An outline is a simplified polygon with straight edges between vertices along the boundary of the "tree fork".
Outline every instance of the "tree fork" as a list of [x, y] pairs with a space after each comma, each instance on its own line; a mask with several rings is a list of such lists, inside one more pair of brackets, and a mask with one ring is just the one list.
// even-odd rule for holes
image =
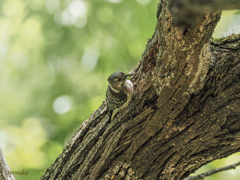
[[[169, 1], [161, 0], [158, 7], [157, 18], [157, 25], [154, 35], [149, 41], [140, 61], [132, 71], [134, 75], [131, 79], [134, 85], [134, 99], [127, 108], [110, 122], [107, 114], [105, 101], [76, 132], [66, 147], [56, 160], [47, 170], [41, 179], [45, 180], [56, 179], [77, 179], [81, 180], [90, 179], [145, 179], [174, 179], [178, 180], [183, 179], [203, 165], [220, 158], [226, 157], [240, 150], [240, 124], [238, 120], [240, 115], [240, 84], [239, 80], [240, 44], [239, 38], [219, 42], [209, 41], [216, 25], [220, 18], [220, 12], [205, 13], [204, 17], [193, 27], [186, 29], [173, 26], [171, 13], [168, 9]], [[134, 106], [134, 104], [138, 106], [139, 114]]]

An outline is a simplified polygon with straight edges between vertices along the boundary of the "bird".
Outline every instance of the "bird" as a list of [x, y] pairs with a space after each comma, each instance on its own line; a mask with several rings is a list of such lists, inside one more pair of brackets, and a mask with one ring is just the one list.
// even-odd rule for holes
[[108, 80], [108, 85], [106, 93], [106, 98], [108, 111], [109, 117], [112, 120], [118, 111], [128, 106], [128, 104], [132, 96], [133, 92], [133, 83], [128, 79], [126, 78], [131, 76], [134, 74], [126, 74], [121, 71], [116, 71], [109, 76], [107, 80]]

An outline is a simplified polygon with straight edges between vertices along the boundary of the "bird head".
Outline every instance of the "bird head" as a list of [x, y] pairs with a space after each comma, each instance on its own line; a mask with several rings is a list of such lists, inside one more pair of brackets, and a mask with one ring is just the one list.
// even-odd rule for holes
[[118, 71], [113, 73], [108, 77], [108, 81], [110, 86], [113, 91], [117, 93], [124, 90], [126, 88], [125, 85], [126, 83], [125, 82], [127, 78], [128, 77], [133, 75], [131, 74], [126, 74], [120, 71]]

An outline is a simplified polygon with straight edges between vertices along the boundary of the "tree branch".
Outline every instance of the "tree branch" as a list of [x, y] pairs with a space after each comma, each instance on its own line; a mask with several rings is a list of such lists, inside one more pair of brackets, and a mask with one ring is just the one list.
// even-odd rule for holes
[[[184, 31], [172, 25], [173, 20], [169, 7], [170, 0], [161, 0], [158, 7], [157, 16], [157, 26], [153, 35], [149, 41], [140, 61], [131, 71], [134, 75], [131, 79], [134, 85], [134, 101], [113, 119], [110, 121], [107, 115], [105, 102], [85, 121], [53, 164], [48, 168], [41, 180], [69, 179], [90, 180], [131, 179], [169, 179], [178, 180], [187, 177], [203, 165], [220, 158], [226, 157], [240, 150], [240, 124], [239, 120], [240, 114], [240, 87], [237, 82], [240, 75], [240, 52], [239, 48], [240, 38], [220, 43], [208, 43], [220, 18], [221, 13], [206, 13], [195, 26]], [[140, 113], [136, 111], [135, 104]]]
[[173, 23], [177, 26], [191, 26], [195, 24], [202, 17], [204, 13], [209, 12], [221, 11], [222, 10], [240, 9], [240, 1], [238, 0], [193, 0], [195, 1], [189, 0], [172, 0], [170, 6], [170, 10], [173, 15], [174, 18]]
[[240, 164], [240, 162], [237, 163], [233, 164], [228, 166], [216, 169], [214, 169], [209, 171], [196, 176], [191, 176], [184, 179], [185, 180], [192, 180], [203, 179], [208, 176], [210, 176], [219, 172], [220, 172], [231, 169], [235, 169], [237, 165], [238, 167]]
[[15, 180], [14, 176], [11, 174], [10, 173], [11, 171], [6, 161], [2, 151], [0, 147], [0, 180]]

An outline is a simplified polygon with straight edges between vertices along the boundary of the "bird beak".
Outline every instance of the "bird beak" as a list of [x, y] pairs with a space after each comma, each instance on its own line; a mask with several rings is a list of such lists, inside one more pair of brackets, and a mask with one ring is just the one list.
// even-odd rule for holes
[[132, 76], [134, 74], [126, 74], [125, 77]]
[[132, 76], [134, 74], [125, 74], [125, 78]]

